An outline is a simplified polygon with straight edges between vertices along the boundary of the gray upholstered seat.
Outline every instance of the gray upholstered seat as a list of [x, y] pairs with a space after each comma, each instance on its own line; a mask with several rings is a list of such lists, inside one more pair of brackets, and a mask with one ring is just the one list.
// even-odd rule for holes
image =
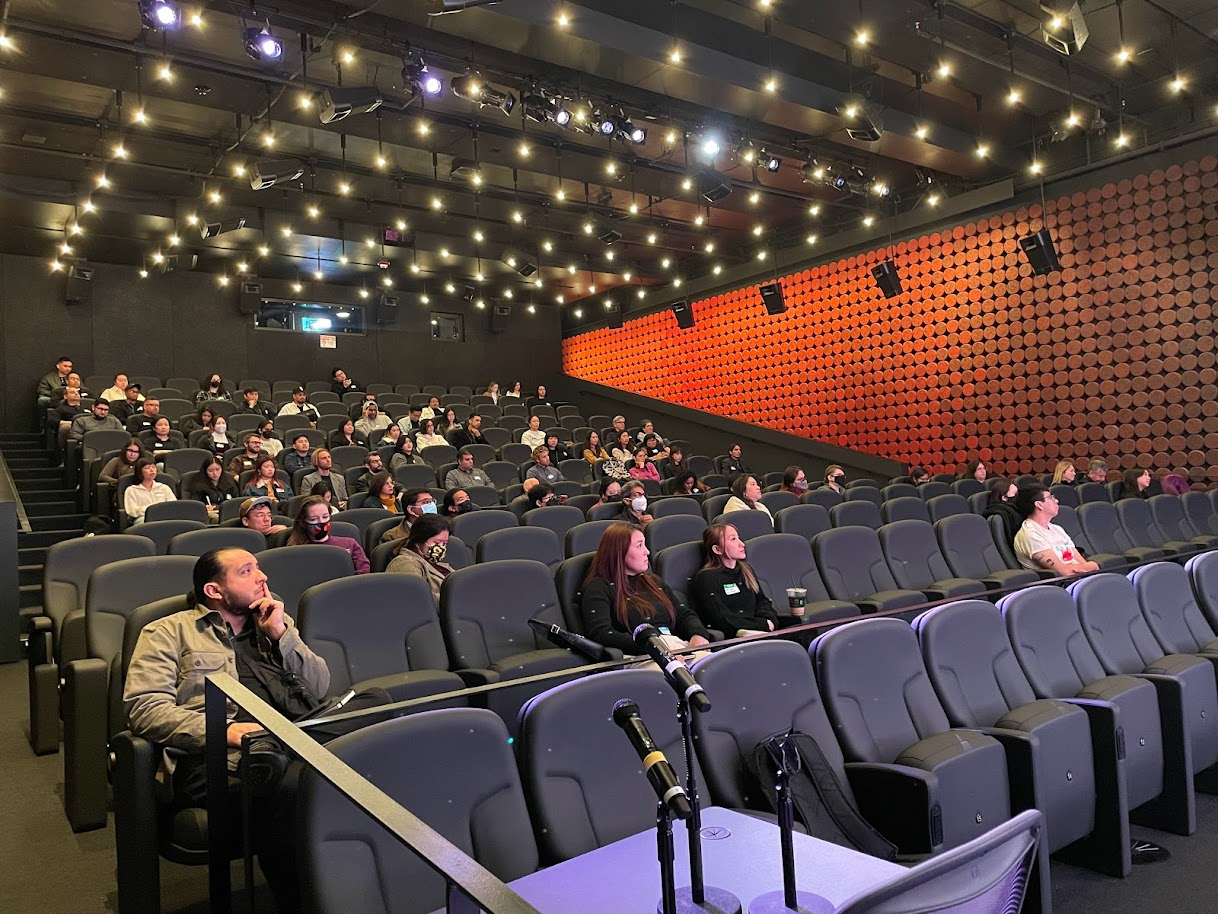
[[878, 532], [879, 542], [889, 568], [898, 587], [922, 592], [928, 600], [942, 600], [984, 594], [986, 586], [978, 580], [953, 575], [939, 548], [933, 527], [927, 522], [919, 520], [903, 520], [883, 525]]
[[354, 537], [362, 546], [365, 539], [365, 534], [371, 524], [379, 520], [383, 520], [395, 516], [381, 507], [357, 507], [334, 513], [330, 516], [332, 523], [351, 523], [358, 529], [358, 536]]
[[907, 497], [920, 498], [917, 487], [907, 482], [901, 483], [892, 483], [886, 486], [881, 489], [881, 496], [883, 501], [890, 501], [898, 498]]
[[854, 603], [865, 613], [893, 610], [922, 604], [927, 600], [921, 592], [899, 588], [886, 563], [876, 530], [861, 526], [848, 526], [829, 530], [817, 536], [812, 543], [813, 555], [829, 594], [833, 599]]
[[1174, 495], [1162, 494], [1150, 497], [1148, 504], [1157, 527], [1166, 537], [1168, 541], [1186, 541], [1196, 543], [1206, 549], [1218, 548], [1218, 536], [1209, 534], [1207, 529], [1197, 529], [1190, 521], [1185, 512], [1182, 497]]
[[176, 500], [149, 505], [144, 516], [145, 523], [169, 520], [189, 520], [207, 524], [211, 522], [206, 507], [202, 502], [190, 500]]
[[1107, 674], [1084, 632], [1070, 593], [1056, 586], [1039, 585], [1010, 594], [998, 603], [1012, 649], [1037, 698], [1084, 699], [1081, 706], [1091, 715], [1094, 733], [1108, 733], [1116, 752], [1123, 737], [1126, 757], [1124, 766], [1131, 810], [1160, 794], [1164, 785], [1165, 758], [1159, 699], [1154, 685], [1143, 677]]
[[[1000, 742], [975, 730], [954, 730], [931, 685], [921, 657], [917, 639], [909, 625], [896, 619], [873, 619], [849, 623], [820, 636], [811, 647], [818, 681], [826, 710], [847, 760], [879, 766], [901, 766], [921, 772], [928, 807], [903, 809], [907, 830], [898, 845], [904, 850], [919, 843], [926, 852], [963, 845], [1011, 816], [1006, 757]], [[942, 821], [934, 822], [936, 805]]]
[[794, 492], [775, 491], [773, 492], [763, 492], [759, 500], [760, 503], [764, 504], [772, 516], [776, 516], [779, 511], [799, 504], [799, 498]]
[[[487, 533], [478, 540], [476, 547], [476, 562], [487, 562], [518, 559], [529, 559], [544, 563], [553, 571], [563, 560], [562, 544], [556, 533], [545, 526], [527, 525], [520, 527], [512, 527]], [[529, 515], [545, 513], [553, 509], [547, 508], [532, 511]]]
[[475, 547], [482, 536], [494, 531], [518, 527], [518, 520], [512, 511], [481, 510], [459, 515], [453, 519], [451, 532], [465, 543]]
[[705, 556], [701, 540], [670, 546], [651, 556], [653, 569], [686, 606], [692, 606], [693, 578], [705, 563]]
[[881, 506], [881, 519], [883, 524], [887, 524], [901, 520], [914, 520], [924, 522], [930, 522], [930, 515], [927, 503], [915, 496], [904, 496], [886, 500]]
[[861, 526], [877, 530], [883, 523], [879, 508], [874, 503], [867, 501], [845, 501], [836, 505], [829, 510], [829, 514], [833, 527]]
[[964, 497], [954, 494], [950, 494], [936, 497], [926, 502], [932, 524], [946, 517], [972, 513], [968, 502]]
[[724, 507], [732, 496], [729, 494], [708, 494], [702, 504], [702, 514], [708, 523], [722, 513]]
[[924, 500], [928, 501], [933, 498], [948, 494], [954, 494], [950, 484], [936, 480], [932, 480], [917, 487], [918, 493]]
[[700, 502], [693, 498], [677, 496], [657, 500], [650, 508], [650, 512], [655, 519], [681, 514], [702, 517], [702, 508]]
[[861, 500], [870, 502], [879, 508], [883, 501], [879, 488], [872, 485], [857, 485], [851, 484], [846, 489], [844, 495], [844, 500], [848, 502]]
[[1197, 604], [1212, 628], [1218, 632], [1218, 553], [1206, 552], [1192, 558], [1185, 565]]
[[1058, 513], [1054, 520], [1070, 537], [1077, 547], [1083, 551], [1087, 559], [1099, 565], [1101, 570], [1123, 570], [1129, 565], [1129, 560], [1126, 556], [1102, 552], [1096, 549], [1088, 538], [1079, 521], [1076, 509], [1064, 504], [1059, 504]]
[[1147, 501], [1139, 498], [1125, 498], [1116, 503], [1115, 508], [1122, 527], [1136, 547], [1164, 549], [1171, 557], [1188, 556], [1201, 552], [1205, 547], [1199, 543], [1173, 539], [1163, 532], [1155, 522], [1151, 509]]
[[303, 544], [266, 550], [258, 555], [259, 566], [268, 578], [268, 586], [284, 603], [286, 613], [294, 618], [297, 614], [300, 599], [306, 590], [317, 584], [354, 574], [353, 562], [349, 551], [338, 546], [321, 544]]
[[201, 556], [214, 549], [223, 548], [239, 548], [256, 554], [266, 549], [266, 539], [264, 535], [255, 530], [243, 527], [210, 527], [181, 533], [171, 539], [168, 546], [167, 555], [180, 555]]
[[1084, 501], [1077, 513], [1079, 522], [1089, 542], [1095, 547], [1094, 551], [1123, 556], [1127, 561], [1142, 562], [1153, 561], [1165, 558], [1168, 554], [1166, 550], [1158, 547], [1138, 546], [1123, 527], [1115, 506], [1107, 501]]
[[1000, 589], [1037, 583], [1041, 578], [1035, 571], [1009, 568], [1003, 560], [989, 532], [987, 520], [971, 513], [943, 518], [934, 524], [940, 550], [951, 572], [956, 576], [978, 580], [990, 589]]
[[584, 634], [580, 609], [583, 585], [595, 553], [585, 552], [566, 559], [560, 564], [554, 575], [555, 583], [564, 621], [562, 626], [578, 634]]
[[657, 669], [630, 669], [603, 673], [558, 686], [530, 700], [522, 709], [517, 751], [525, 791], [543, 863], [557, 863], [654, 827], [656, 804], [655, 793], [641, 774], [637, 755], [609, 714], [615, 702], [624, 697], [636, 702], [657, 747], [662, 751], [683, 783], [686, 763], [676, 711], [676, 697]]
[[606, 529], [616, 521], [606, 520], [597, 521], [589, 520], [569, 529], [564, 538], [564, 553], [567, 558], [590, 552], [595, 552]]
[[827, 509], [821, 505], [803, 503], [781, 510], [774, 518], [775, 532], [799, 535], [810, 543], [816, 535], [832, 527]]
[[1189, 524], [1199, 535], [1218, 535], [1218, 516], [1207, 493], [1189, 491], [1180, 496], [1181, 504]]
[[647, 547], [650, 553], [654, 555], [671, 546], [682, 543], [701, 542], [707, 523], [702, 517], [686, 514], [676, 514], [654, 519], [643, 530]]
[[1124, 792], [1118, 788], [1120, 767], [1102, 739], [1094, 752], [1088, 715], [1076, 705], [1056, 699], [1037, 699], [1013, 654], [1000, 613], [992, 604], [979, 600], [964, 600], [926, 611], [914, 624], [926, 670], [952, 726], [976, 728], [993, 736], [1007, 748], [1013, 809], [1037, 808], [1045, 815], [1047, 848], [1053, 853], [1077, 841], [1071, 859], [1107, 873], [1123, 873], [1130, 866]]
[[749, 541], [747, 547], [747, 561], [757, 577], [759, 585], [780, 616], [790, 616], [790, 608], [786, 592], [788, 588], [797, 587], [807, 589], [804, 623], [808, 623], [853, 617], [859, 614], [859, 608], [852, 603], [831, 598], [813, 560], [811, 548], [804, 538], [795, 534], [775, 533], [761, 536]]
[[1181, 566], [1171, 562], [1156, 562], [1134, 569], [1129, 575], [1147, 625], [1165, 653], [1195, 653], [1212, 655], [1218, 663], [1218, 633], [1201, 610], [1192, 589], [1187, 570]]
[[1062, 484], [1050, 486], [1050, 491], [1058, 501], [1060, 505], [1066, 505], [1077, 509], [1081, 503], [1076, 488], [1073, 486]]
[[301, 598], [297, 621], [303, 641], [327, 662], [330, 672], [330, 695], [339, 695], [351, 688], [361, 690], [375, 687], [385, 689], [396, 702], [465, 688], [462, 679], [449, 671], [449, 660], [430, 587], [422, 578], [395, 574], [369, 574], [328, 581], [311, 587]]
[[525, 527], [543, 527], [554, 533], [560, 544], [563, 543], [569, 530], [578, 525], [585, 523], [585, 516], [583, 511], [576, 507], [565, 505], [547, 505], [544, 510], [535, 510], [527, 512], [524, 516], [523, 523]]
[[718, 515], [714, 518], [713, 523], [731, 525], [735, 527], [741, 539], [746, 541], [760, 536], [774, 533], [773, 521], [771, 516], [760, 510], [741, 510]]
[[801, 504], [814, 504], [823, 507], [828, 511], [843, 501], [841, 494], [831, 489], [822, 487], [814, 489], [804, 493], [800, 498]]
[[[505, 883], [536, 870], [538, 854], [508, 733], [496, 716], [482, 709], [458, 708], [426, 712], [374, 724], [331, 741], [328, 750]], [[358, 911], [368, 914], [421, 914], [446, 907], [445, 881], [325, 781], [311, 772], [302, 777], [298, 805], [301, 836], [302, 893], [316, 914], [337, 914]]]
[[954, 493], [966, 499], [971, 496], [985, 490], [985, 485], [979, 481], [973, 478], [967, 478], [954, 481], [951, 485]]
[[153, 542], [157, 555], [166, 555], [169, 544], [172, 539], [182, 533], [207, 529], [207, 523], [196, 520], [175, 519], [177, 520], [155, 520], [133, 525], [128, 528], [129, 534], [143, 536]]

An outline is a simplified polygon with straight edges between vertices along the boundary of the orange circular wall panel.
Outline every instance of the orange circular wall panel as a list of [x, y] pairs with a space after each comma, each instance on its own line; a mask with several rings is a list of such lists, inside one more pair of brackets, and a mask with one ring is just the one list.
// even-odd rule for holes
[[[869, 269], [889, 254], [879, 249], [782, 277], [788, 311], [773, 319], [764, 313], [756, 284], [691, 303], [697, 326], [682, 332], [668, 310], [632, 320], [621, 330], [596, 330], [563, 341], [564, 370], [570, 375], [728, 417], [751, 416], [758, 424], [940, 471], [953, 471], [973, 456], [992, 461], [991, 473], [1049, 473], [1058, 458], [1105, 457], [1110, 467], [1184, 473], [1196, 484], [1218, 483], [1218, 375], [1211, 304], [1218, 278], [1218, 157], [1208, 156], [1048, 201], [1044, 215], [1038, 203], [902, 241], [892, 251], [905, 288], [899, 300], [883, 299]], [[1047, 217], [1064, 270], [1036, 277], [1018, 250], [1017, 239], [1039, 227]], [[625, 353], [640, 351], [652, 354], [645, 366]]]

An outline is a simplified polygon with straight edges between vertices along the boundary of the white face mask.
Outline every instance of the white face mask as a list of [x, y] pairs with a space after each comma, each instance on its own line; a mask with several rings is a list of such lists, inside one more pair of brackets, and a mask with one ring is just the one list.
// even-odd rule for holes
[[637, 512], [643, 512], [647, 507], [648, 503], [646, 497], [640, 495], [633, 498], [631, 502], [631, 507]]
[[224, 434], [226, 431], [226, 425], [223, 423], [216, 423], [214, 427], [215, 433], [220, 434]]

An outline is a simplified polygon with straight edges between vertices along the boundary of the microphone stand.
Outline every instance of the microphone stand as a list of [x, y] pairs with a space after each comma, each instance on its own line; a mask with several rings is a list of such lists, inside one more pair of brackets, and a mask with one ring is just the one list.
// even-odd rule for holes
[[662, 893], [659, 908], [660, 914], [678, 914], [675, 885], [675, 856], [672, 819], [667, 803], [662, 800], [657, 804], [657, 845], [660, 868]]

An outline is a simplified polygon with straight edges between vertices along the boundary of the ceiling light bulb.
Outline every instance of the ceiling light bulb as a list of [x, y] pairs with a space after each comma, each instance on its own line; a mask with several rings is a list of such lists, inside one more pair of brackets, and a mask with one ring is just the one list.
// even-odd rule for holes
[[404, 219], [399, 219], [395, 222], [395, 226], [398, 232], [403, 232], [407, 230], [407, 224]]
[[384, 276], [382, 279], [382, 285], [387, 288], [392, 286], [392, 279], [388, 276]]
[[180, 237], [176, 234], [169, 235], [168, 244], [172, 247], [177, 246], [181, 241]]
[[185, 220], [187, 224], [193, 226], [197, 224], [199, 219], [198, 215], [194, 213], [186, 215]]
[[673, 287], [680, 287], [683, 281], [681, 277], [676, 277], [673, 281]]
[[608, 174], [612, 175], [616, 174], [617, 166], [615, 162], [611, 161], [606, 164], [606, 170]]
[[873, 216], [867, 214], [862, 221], [862, 224], [866, 227], [871, 227], [874, 223], [875, 220]]
[[423, 121], [418, 121], [417, 132], [421, 135], [426, 135], [430, 132], [430, 128], [427, 122]]
[[1043, 164], [1038, 160], [1033, 160], [1029, 166], [1029, 172], [1034, 175], [1038, 175], [1042, 173], [1043, 169]]
[[765, 91], [769, 93], [776, 93], [778, 86], [777, 80], [774, 77], [770, 77], [764, 85]]
[[106, 188], [110, 186], [110, 183], [107, 177], [103, 174], [98, 176], [96, 180], [97, 186], [100, 188]]
[[717, 276], [722, 273], [722, 265], [717, 264], [712, 268], [712, 273]]
[[590, 284], [588, 288], [590, 294], [595, 294], [597, 290], [596, 284]]
[[815, 217], [819, 215], [821, 211], [821, 206], [818, 204], [812, 204], [809, 209], [809, 215]]
[[292, 288], [293, 292], [297, 294], [301, 293], [303, 290], [303, 285], [298, 281], [293, 283]]
[[307, 209], [308, 215], [312, 218], [317, 219], [320, 215], [320, 209], [316, 204], [311, 204]]
[[952, 71], [951, 68], [950, 63], [946, 61], [941, 61], [937, 69], [937, 73], [940, 78], [946, 78], [950, 76]]
[[370, 248], [375, 247], [375, 239], [371, 237], [367, 237], [364, 242], [366, 246]]
[[853, 118], [857, 116], [859, 112], [858, 105], [850, 104], [842, 111], [847, 118]]
[[538, 277], [533, 280], [533, 285], [537, 288], [543, 288], [543, 281], [539, 275]]
[[221, 193], [217, 190], [210, 191], [209, 198], [210, 202], [214, 204], [218, 204], [222, 201], [222, 197]]
[[1133, 56], [1133, 52], [1131, 48], [1127, 47], [1121, 47], [1115, 56], [1118, 64], [1124, 64], [1129, 62]]
[[584, 233], [590, 235], [594, 232], [595, 228], [594, 224], [590, 221], [583, 223], [583, 229]]
[[113, 148], [113, 155], [117, 158], [127, 158], [128, 153], [125, 147], [122, 143], [118, 143]]
[[138, 108], [133, 115], [133, 120], [139, 124], [143, 124], [147, 122], [147, 116], [143, 108]]
[[342, 62], [349, 64], [353, 62], [355, 58], [354, 52], [350, 49], [345, 49], [342, 51], [341, 58]]
[[615, 259], [615, 253], [611, 250], [606, 251], [606, 259], [611, 262]]
[[153, 253], [152, 258], [153, 262], [159, 264], [164, 261], [164, 256], [160, 251]]
[[630, 283], [633, 279], [633, 273], [627, 270], [623, 275], [623, 282]]
[[670, 63], [675, 64], [680, 64], [682, 58], [679, 49], [674, 48], [670, 53], [669, 58]]
[[569, 275], [575, 275], [577, 271], [577, 267], [573, 264], [569, 264], [567, 268]]
[[1064, 19], [1059, 15], [1054, 15], [1049, 22], [1049, 29], [1055, 31], [1062, 29], [1064, 27], [1065, 23]]
[[313, 102], [312, 95], [306, 92], [302, 92], [298, 97], [298, 107], [301, 109], [310, 109]]
[[445, 286], [445, 291], [449, 294], [454, 294], [456, 290], [454, 284], [448, 281]]
[[340, 193], [344, 195], [349, 195], [352, 190], [352, 185], [348, 182], [345, 181], [340, 183], [339, 188]]
[[264, 257], [269, 256], [270, 252], [269, 246], [265, 245], [261, 245], [258, 249], [258, 253], [260, 257]]
[[228, 275], [220, 275], [218, 278], [219, 285], [223, 287], [227, 287], [230, 281]]
[[702, 142], [700, 149], [704, 155], [712, 158], [716, 156], [720, 153], [722, 146], [718, 139], [714, 137], [706, 137]]
[[430, 297], [424, 292], [420, 297], [420, 303], [426, 305], [430, 303]]
[[234, 176], [239, 177], [244, 176], [246, 171], [244, 163], [234, 163], [232, 170]]
[[485, 275], [480, 271], [475, 274], [475, 280], [480, 283], [485, 282]]
[[484, 241], [484, 233], [480, 230], [474, 230], [473, 237], [476, 242], [480, 242]]
[[752, 232], [753, 235], [758, 237], [761, 236], [764, 230], [763, 226], [760, 224], [758, 224], [753, 227]]
[[147, 269], [140, 269], [139, 274], [140, 278], [148, 278], [149, 273]]
[[666, 269], [670, 268], [671, 264], [671, 259], [667, 257], [662, 259], [661, 264], [662, 268]]
[[983, 142], [979, 142], [974, 153], [980, 158], [984, 158], [988, 157], [990, 150], [989, 145]]
[[388, 167], [388, 162], [387, 158], [383, 155], [378, 155], [375, 160], [377, 167], [382, 169]]
[[65, 242], [60, 245], [60, 253], [65, 255], [72, 254], [72, 247], [67, 243]]
[[85, 213], [91, 213], [95, 212], [96, 208], [94, 204], [89, 200], [87, 200], [83, 203], [82, 208]]
[[262, 135], [262, 143], [264, 146], [269, 148], [274, 146], [275, 140], [273, 134], [268, 131]]
[[192, 13], [189, 20], [191, 25], [195, 27], [202, 27], [203, 23], [202, 13], [197, 11]]
[[543, 249], [547, 252], [553, 252], [553, 244], [548, 240], [543, 243]]
[[53, 272], [57, 272], [63, 269], [63, 264], [57, 259], [52, 261], [50, 267]]
[[654, 233], [648, 233], [647, 240], [648, 244], [653, 245], [657, 243], [657, 235]]
[[715, 249], [715, 245], [713, 241], [709, 241], [705, 244], [704, 249], [706, 253], [713, 253]]
[[1077, 127], [1080, 123], [1080, 118], [1077, 112], [1071, 111], [1068, 115], [1065, 122], [1068, 127]]
[[75, 236], [84, 233], [82, 228], [78, 223], [73, 223], [69, 229], [69, 235]]
[[755, 191], [750, 194], [748, 199], [750, 204], [755, 205], [760, 202], [761, 196], [758, 192]]
[[365, 299], [369, 297], [370, 293], [366, 288], [361, 288], [358, 293], [361, 299]]
[[173, 76], [172, 70], [169, 63], [165, 62], [160, 65], [157, 72], [158, 78], [164, 80], [171, 80]]
[[12, 39], [5, 33], [0, 33], [0, 49], [8, 50], [12, 50], [14, 46]]
[[670, 146], [677, 143], [680, 138], [676, 130], [671, 130], [666, 135], [665, 140]]
[[864, 29], [857, 31], [855, 38], [855, 43], [861, 47], [865, 47], [870, 41], [870, 36], [868, 31]]
[[941, 199], [938, 193], [932, 192], [926, 198], [926, 202], [929, 206], [933, 207], [938, 205]]
[[561, 188], [559, 188], [555, 195], [556, 200], [561, 201], [565, 201], [566, 197], [565, 191]]
[[438, 197], [433, 197], [431, 203], [432, 209], [438, 211], [443, 208], [443, 204], [442, 200]]
[[704, 215], [700, 214], [694, 220], [696, 226], [700, 227], [704, 224], [705, 220]]
[[[421, 269], [417, 263], [412, 263], [409, 268], [411, 273], [416, 275], [420, 273]], [[342, 262], [346, 262], [344, 257]]]
[[1169, 85], [1172, 91], [1176, 93], [1183, 91], [1186, 85], [1186, 81], [1180, 76], [1176, 76]]
[[681, 186], [683, 190], [687, 191], [692, 189], [693, 183], [690, 178], [685, 178], [682, 182]]
[[242, 273], [248, 272], [248, 264], [243, 261], [237, 263], [237, 267], [238, 271]]
[[1006, 101], [1008, 105], [1017, 105], [1021, 100], [1021, 93], [1017, 88], [1013, 87], [1009, 91]]
[[1122, 131], [1117, 136], [1114, 142], [1118, 147], [1123, 148], [1127, 146], [1130, 141], [1129, 136]]
[[281, 234], [286, 238], [292, 236], [292, 228], [289, 226], [283, 226], [281, 229]]
[[806, 238], [806, 243], [810, 245], [815, 244], [819, 237], [815, 234], [809, 234]]
[[313, 272], [313, 276], [316, 281], [322, 281], [324, 277], [323, 271], [319, 269]]
[[636, 202], [632, 202], [629, 207], [629, 212], [633, 215], [637, 215], [639, 211], [639, 207]]
[[448, 248], [441, 248], [439, 252], [442, 258], [450, 258], [451, 254]]
[[569, 25], [570, 20], [567, 14], [564, 12], [559, 14], [558, 21], [559, 26], [564, 27]]
[[764, 249], [757, 252], [757, 260], [762, 261], [766, 260], [767, 253]]
[[531, 150], [528, 144], [524, 142], [521, 142], [518, 148], [519, 155], [523, 158], [527, 158], [530, 154]]
[[529, 314], [536, 314], [536, 309], [534, 305], [530, 304], [526, 309]]
[[927, 126], [923, 125], [919, 125], [915, 130], [915, 136], [920, 140], [926, 140], [929, 134], [929, 130]]

